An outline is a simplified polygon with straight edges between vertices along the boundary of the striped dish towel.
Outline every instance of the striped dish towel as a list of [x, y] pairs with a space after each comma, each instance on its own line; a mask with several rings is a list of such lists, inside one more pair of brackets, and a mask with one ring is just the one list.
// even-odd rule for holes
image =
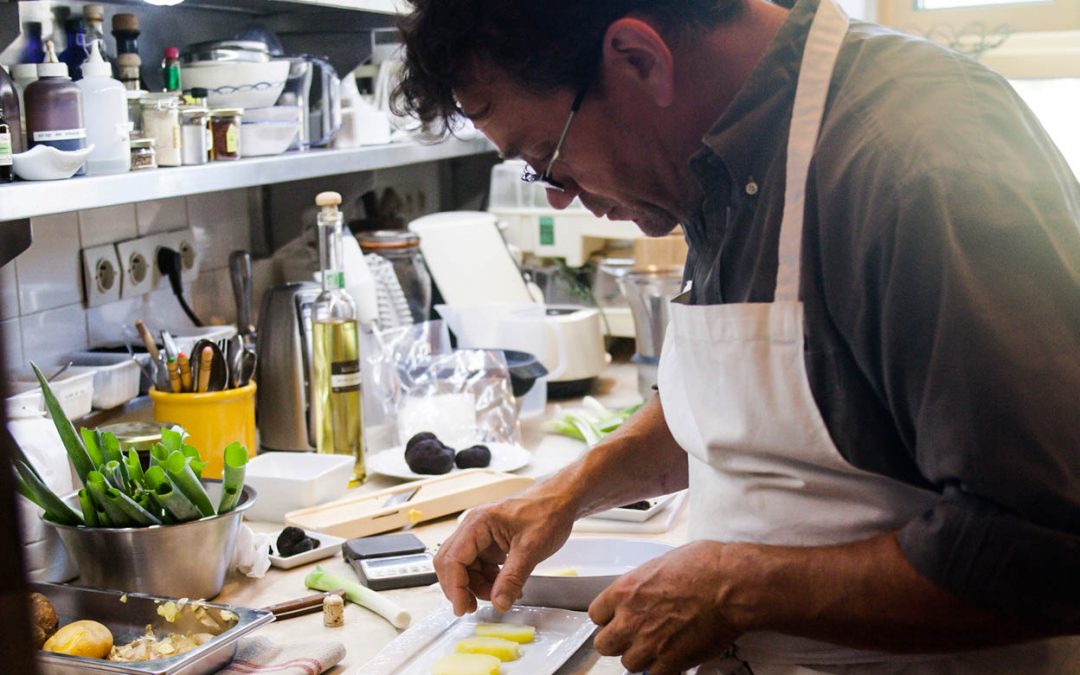
[[229, 665], [217, 673], [221, 675], [318, 675], [336, 665], [344, 658], [346, 651], [344, 645], [339, 642], [320, 642], [276, 644], [268, 638], [256, 636], [240, 640], [235, 656]]

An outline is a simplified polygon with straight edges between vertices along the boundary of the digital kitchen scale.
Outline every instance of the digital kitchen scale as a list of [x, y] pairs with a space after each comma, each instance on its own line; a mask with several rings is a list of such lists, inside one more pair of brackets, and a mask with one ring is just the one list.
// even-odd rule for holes
[[351, 539], [342, 544], [343, 556], [357, 574], [362, 584], [376, 591], [430, 585], [437, 581], [431, 554], [426, 551], [426, 547], [414, 534], [402, 533]]

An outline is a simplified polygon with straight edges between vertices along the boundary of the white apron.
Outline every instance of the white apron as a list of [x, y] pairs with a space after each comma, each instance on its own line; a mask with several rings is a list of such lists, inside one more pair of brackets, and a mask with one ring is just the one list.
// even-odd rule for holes
[[[798, 298], [805, 191], [809, 165], [821, 124], [833, 68], [849, 22], [834, 0], [822, 0], [810, 29], [799, 74], [788, 143], [784, 210], [780, 234], [778, 275], [775, 302], [692, 306], [685, 303], [685, 294], [674, 300], [657, 376], [665, 417], [675, 439], [689, 455], [690, 534], [692, 538], [793, 546], [824, 546], [866, 539], [900, 527], [935, 504], [937, 494], [852, 467], [835, 447], [814, 401], [805, 368], [803, 306]], [[1015, 672], [1016, 658], [1025, 664], [1022, 672], [1065, 672], [1054, 668], [1080, 656], [1075, 639], [945, 656], [900, 655], [855, 649], [793, 636], [762, 632], [748, 634], [737, 640], [734, 655], [750, 664], [757, 675], [812, 673], [819, 667], [831, 672], [888, 673], [996, 672], [1003, 665]], [[698, 672], [730, 672], [731, 658], [722, 665], [703, 666]], [[1071, 643], [1067, 654], [1054, 646]]]

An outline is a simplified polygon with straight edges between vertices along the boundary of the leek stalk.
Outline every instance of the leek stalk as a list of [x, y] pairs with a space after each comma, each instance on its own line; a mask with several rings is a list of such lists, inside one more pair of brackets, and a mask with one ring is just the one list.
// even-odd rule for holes
[[203, 516], [215, 516], [214, 508], [203, 486], [191, 468], [187, 457], [180, 451], [174, 451], [169, 456], [166, 462], [165, 469], [169, 477], [182, 494], [190, 500]]
[[222, 491], [217, 513], [222, 514], [232, 511], [237, 505], [243, 487], [248, 457], [246, 447], [238, 442], [232, 442], [224, 450], [224, 463]]
[[401, 629], [407, 628], [411, 622], [411, 615], [409, 611], [375, 591], [352, 580], [339, 577], [323, 569], [321, 565], [317, 565], [315, 569], [305, 577], [305, 584], [308, 588], [327, 592], [343, 590], [347, 599], [370, 610], [383, 617], [396, 628]]

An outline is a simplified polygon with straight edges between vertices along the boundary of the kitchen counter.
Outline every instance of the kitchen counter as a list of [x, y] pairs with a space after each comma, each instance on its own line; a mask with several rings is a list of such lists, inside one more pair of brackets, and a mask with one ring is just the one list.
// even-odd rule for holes
[[[297, 643], [330, 640], [342, 642], [347, 650], [346, 658], [331, 673], [362, 673], [361, 666], [400, 633], [379, 616], [351, 603], [346, 603], [345, 626], [338, 628], [323, 627], [321, 612], [269, 624], [254, 634], [268, 637], [275, 641]], [[313, 593], [304, 587], [303, 579], [314, 565], [307, 565], [290, 570], [271, 568], [262, 579], [253, 579], [234, 573], [229, 578], [222, 592], [215, 600], [245, 607], [260, 607], [304, 596]], [[545, 416], [522, 422], [523, 444], [533, 452], [533, 462], [518, 474], [538, 477], [550, 474], [572, 461], [584, 451], [583, 444], [564, 437], [543, 433], [539, 420], [548, 419], [559, 403], [549, 402]], [[636, 401], [636, 369], [633, 364], [617, 362], [608, 367], [593, 394], [611, 408], [629, 405]], [[414, 624], [446, 602], [438, 586], [386, 591], [387, 595], [412, 613]], [[558, 671], [561, 675], [580, 674], [620, 674], [624, 672], [618, 659], [601, 657], [594, 652], [590, 640]], [[433, 551], [451, 534], [456, 524], [456, 515], [418, 525], [411, 530]], [[668, 532], [660, 535], [583, 535], [646, 538], [678, 545], [686, 539], [686, 508], [682, 509]], [[356, 576], [339, 554], [319, 562], [331, 572], [351, 579]], [[381, 476], [372, 476], [355, 491], [368, 492], [395, 485], [397, 481]], [[281, 528], [281, 523], [250, 522], [250, 526], [257, 532], [273, 532]], [[577, 400], [560, 403], [568, 407], [576, 406]]]

